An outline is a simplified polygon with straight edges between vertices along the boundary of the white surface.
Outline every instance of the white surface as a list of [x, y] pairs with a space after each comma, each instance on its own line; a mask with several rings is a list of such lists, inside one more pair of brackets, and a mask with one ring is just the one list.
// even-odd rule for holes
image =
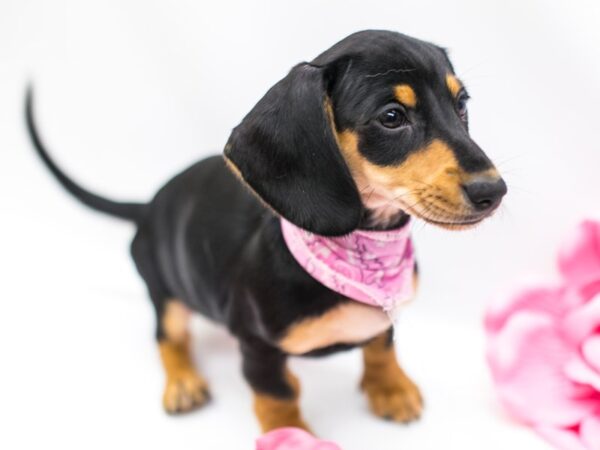
[[219, 332], [199, 324], [196, 342], [198, 358], [211, 383], [215, 400], [206, 410], [183, 418], [169, 418], [160, 411], [162, 375], [153, 341], [153, 313], [126, 251], [133, 228], [84, 210], [65, 195], [37, 161], [25, 138], [21, 112], [25, 80], [35, 80], [38, 118], [43, 134], [60, 163], [92, 189], [121, 199], [146, 199], [175, 172], [207, 154], [220, 151], [230, 131], [263, 93], [295, 63], [311, 58], [349, 33], [364, 28], [391, 28], [448, 46], [458, 74], [464, 78], [473, 98], [470, 108], [472, 134], [504, 173], [511, 191], [500, 214], [476, 230], [458, 235], [417, 224], [415, 232], [423, 279], [419, 301], [403, 315], [398, 338], [402, 360], [426, 393], [428, 407], [423, 422], [406, 428], [371, 419], [355, 387], [360, 369], [358, 352], [312, 361], [293, 362], [303, 381], [305, 414], [319, 435], [339, 441], [346, 450], [383, 449], [547, 449], [535, 435], [509, 422], [497, 407], [484, 365], [481, 314], [488, 299], [531, 274], [550, 274], [557, 239], [584, 215], [598, 215], [600, 145], [597, 136], [600, 66], [599, 2], [502, 1], [402, 2], [375, 3], [360, 1], [247, 2], [53, 1], [0, 0], [0, 262], [2, 289], [0, 321], [0, 448], [197, 448], [250, 449], [257, 430], [251, 412], [249, 391], [241, 380], [236, 345]]

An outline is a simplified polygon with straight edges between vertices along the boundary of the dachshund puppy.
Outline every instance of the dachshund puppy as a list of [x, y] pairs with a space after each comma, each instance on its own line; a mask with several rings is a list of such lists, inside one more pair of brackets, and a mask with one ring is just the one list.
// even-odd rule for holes
[[[415, 271], [410, 242], [404, 233], [401, 250], [387, 252], [396, 262], [371, 272], [367, 266], [380, 257], [370, 254], [388, 249], [387, 239], [406, 231], [411, 216], [448, 229], [470, 228], [492, 214], [507, 190], [493, 164], [468, 134], [467, 92], [441, 47], [390, 31], [362, 31], [347, 37], [308, 63], [299, 63], [262, 98], [231, 134], [223, 155], [202, 160], [170, 180], [148, 204], [114, 202], [98, 196], [77, 185], [56, 166], [41, 143], [33, 123], [32, 96], [28, 94], [26, 110], [30, 136], [42, 160], [69, 192], [93, 209], [136, 222], [137, 231], [131, 247], [133, 259], [148, 288], [157, 316], [156, 338], [167, 378], [162, 404], [168, 413], [181, 413], [203, 405], [208, 400], [208, 384], [192, 365], [187, 322], [191, 312], [197, 312], [225, 326], [238, 339], [243, 357], [243, 374], [253, 391], [255, 412], [263, 432], [285, 426], [307, 428], [299, 408], [300, 383], [285, 365], [289, 355], [322, 355], [360, 345], [364, 356], [364, 374], [361, 384], [374, 414], [403, 423], [418, 419], [422, 409], [422, 395], [397, 362], [388, 312], [396, 303], [358, 301], [366, 290], [362, 275], [374, 274], [372, 297], [383, 291], [389, 301], [385, 269], [394, 281], [401, 275], [403, 281], [393, 288], [410, 296]], [[324, 276], [318, 275], [336, 268], [319, 258], [344, 258], [344, 263], [358, 268], [358, 277], [343, 271]], [[361, 243], [378, 238], [369, 249]], [[305, 255], [315, 246], [319, 253]]]

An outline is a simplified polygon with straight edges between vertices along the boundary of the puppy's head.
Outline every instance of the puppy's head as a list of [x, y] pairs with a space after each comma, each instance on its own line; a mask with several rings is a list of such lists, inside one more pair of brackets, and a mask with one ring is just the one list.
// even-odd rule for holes
[[467, 92], [456, 76], [444, 50], [431, 44], [396, 33], [383, 31], [364, 31], [352, 35], [338, 43], [311, 62], [299, 64], [266, 94], [233, 132], [225, 149], [226, 158], [247, 184], [272, 208], [294, 224], [321, 235], [342, 235], [362, 226], [385, 228], [397, 222], [398, 218], [407, 213], [443, 227], [458, 228], [472, 226], [491, 214], [499, 204], [507, 188], [489, 159], [468, 135]]

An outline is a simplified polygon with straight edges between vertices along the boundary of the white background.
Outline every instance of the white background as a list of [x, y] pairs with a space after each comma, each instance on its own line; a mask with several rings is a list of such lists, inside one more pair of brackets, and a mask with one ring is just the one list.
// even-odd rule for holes
[[597, 1], [401, 1], [385, 2], [343, 1], [261, 2], [55, 1], [1, 0], [0, 5], [0, 305], [0, 449], [47, 448], [250, 449], [258, 430], [251, 412], [250, 392], [241, 378], [236, 343], [218, 329], [195, 322], [196, 357], [212, 386], [214, 402], [204, 410], [179, 419], [165, 416], [160, 407], [163, 377], [153, 339], [154, 315], [127, 252], [133, 226], [87, 211], [67, 196], [36, 160], [23, 132], [22, 101], [27, 79], [35, 83], [37, 116], [43, 135], [58, 161], [88, 187], [118, 199], [147, 200], [166, 179], [202, 156], [221, 151], [230, 131], [262, 95], [298, 61], [309, 60], [347, 34], [368, 27], [401, 31], [448, 47], [458, 74], [464, 79], [473, 98], [470, 109], [472, 135], [498, 164], [508, 183], [510, 192], [500, 213], [476, 230], [456, 234], [417, 224], [414, 232], [422, 271], [422, 288], [418, 300], [402, 315], [397, 337], [400, 356], [425, 393], [428, 405], [423, 421], [408, 428], [372, 419], [356, 387], [360, 371], [358, 351], [319, 360], [296, 360], [292, 364], [304, 383], [304, 413], [319, 435], [339, 442], [345, 450], [384, 449], [547, 449], [533, 433], [509, 421], [496, 403], [485, 365], [481, 318], [487, 302], [526, 278], [552, 275], [557, 242], [581, 217], [599, 215], [600, 8]]

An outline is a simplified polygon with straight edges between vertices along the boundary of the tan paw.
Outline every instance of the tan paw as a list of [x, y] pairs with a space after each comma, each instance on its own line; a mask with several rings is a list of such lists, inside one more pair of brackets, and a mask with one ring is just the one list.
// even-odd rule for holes
[[198, 374], [192, 371], [186, 371], [167, 379], [163, 397], [163, 405], [166, 412], [170, 414], [174, 414], [186, 412], [200, 407], [206, 403], [209, 399], [209, 395], [208, 386], [205, 380]]
[[416, 420], [420, 418], [423, 408], [423, 402], [421, 394], [418, 387], [406, 376], [402, 376], [395, 379], [377, 380], [369, 380], [363, 379], [361, 386], [366, 393], [368, 398], [370, 408], [375, 415], [390, 420], [403, 423], [408, 423]]

